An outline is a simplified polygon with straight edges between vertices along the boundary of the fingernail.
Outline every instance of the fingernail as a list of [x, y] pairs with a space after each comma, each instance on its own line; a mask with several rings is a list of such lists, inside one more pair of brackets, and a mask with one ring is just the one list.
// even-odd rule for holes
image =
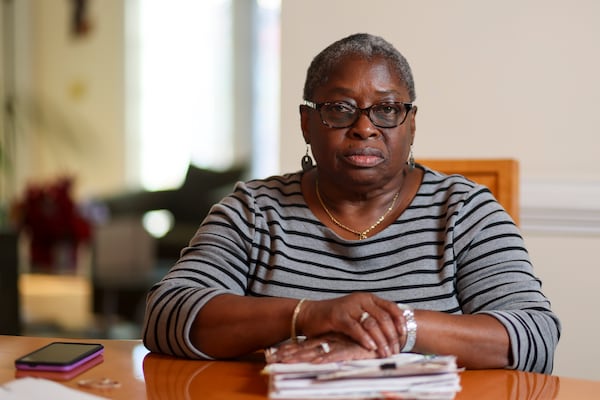
[[277, 348], [275, 347], [270, 347], [272, 348], [268, 348], [264, 351], [265, 357], [266, 362], [269, 363], [276, 362], [278, 357], [276, 356]]
[[391, 352], [389, 346], [385, 345], [383, 349], [384, 356], [387, 357], [391, 356]]

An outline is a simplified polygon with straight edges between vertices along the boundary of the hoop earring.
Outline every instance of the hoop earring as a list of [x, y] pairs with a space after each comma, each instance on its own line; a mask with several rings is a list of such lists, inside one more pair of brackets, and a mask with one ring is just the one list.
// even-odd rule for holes
[[306, 144], [306, 152], [304, 156], [302, 157], [301, 161], [301, 165], [302, 169], [304, 172], [308, 171], [314, 167], [314, 165], [313, 160], [309, 154], [309, 144]]
[[411, 144], [409, 156], [407, 163], [409, 167], [409, 170], [413, 170], [415, 167], [415, 162], [413, 150], [413, 145]]

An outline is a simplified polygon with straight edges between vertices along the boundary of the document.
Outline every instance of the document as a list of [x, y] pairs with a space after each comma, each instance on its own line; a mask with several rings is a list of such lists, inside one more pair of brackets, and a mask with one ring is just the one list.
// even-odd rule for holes
[[429, 356], [411, 353], [403, 353], [388, 358], [361, 360], [322, 364], [302, 363], [285, 364], [281, 363], [268, 364], [262, 372], [269, 376], [269, 398], [274, 399], [347, 399], [402, 398], [436, 400], [453, 399], [460, 388], [459, 371], [455, 356]]
[[5, 383], [0, 386], [0, 400], [42, 399], [80, 400], [100, 400], [105, 398], [71, 388], [53, 381], [45, 379], [30, 377], [21, 378]]

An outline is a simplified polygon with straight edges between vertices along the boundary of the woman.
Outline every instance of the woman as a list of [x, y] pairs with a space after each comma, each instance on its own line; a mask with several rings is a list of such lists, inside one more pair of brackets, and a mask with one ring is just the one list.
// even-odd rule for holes
[[317, 362], [386, 356], [403, 351], [456, 355], [459, 364], [468, 368], [509, 368], [550, 373], [561, 326], [533, 273], [522, 239], [514, 223], [486, 188], [458, 176], [446, 176], [414, 163], [411, 150], [416, 128], [415, 90], [411, 70], [403, 56], [383, 38], [360, 33], [335, 42], [315, 57], [308, 70], [300, 112], [303, 135], [316, 161], [315, 167], [307, 152], [300, 172], [237, 184], [233, 193], [214, 206], [175, 266], [149, 293], [143, 341], [150, 350], [191, 358], [230, 358], [277, 345], [270, 358], [280, 362], [310, 361]]

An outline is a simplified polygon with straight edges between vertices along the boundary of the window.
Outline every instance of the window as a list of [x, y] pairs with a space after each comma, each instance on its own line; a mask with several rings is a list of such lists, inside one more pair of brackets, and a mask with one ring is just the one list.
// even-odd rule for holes
[[[181, 184], [189, 163], [205, 168], [224, 169], [233, 164], [251, 162], [251, 175], [264, 175], [273, 173], [277, 167], [278, 131], [279, 1], [227, 0], [173, 0], [166, 2], [151, 0], [127, 2], [127, 26], [129, 39], [127, 48], [128, 72], [128, 125], [131, 180], [150, 190], [176, 187]], [[260, 147], [260, 154], [272, 154], [272, 157], [255, 157]]]

